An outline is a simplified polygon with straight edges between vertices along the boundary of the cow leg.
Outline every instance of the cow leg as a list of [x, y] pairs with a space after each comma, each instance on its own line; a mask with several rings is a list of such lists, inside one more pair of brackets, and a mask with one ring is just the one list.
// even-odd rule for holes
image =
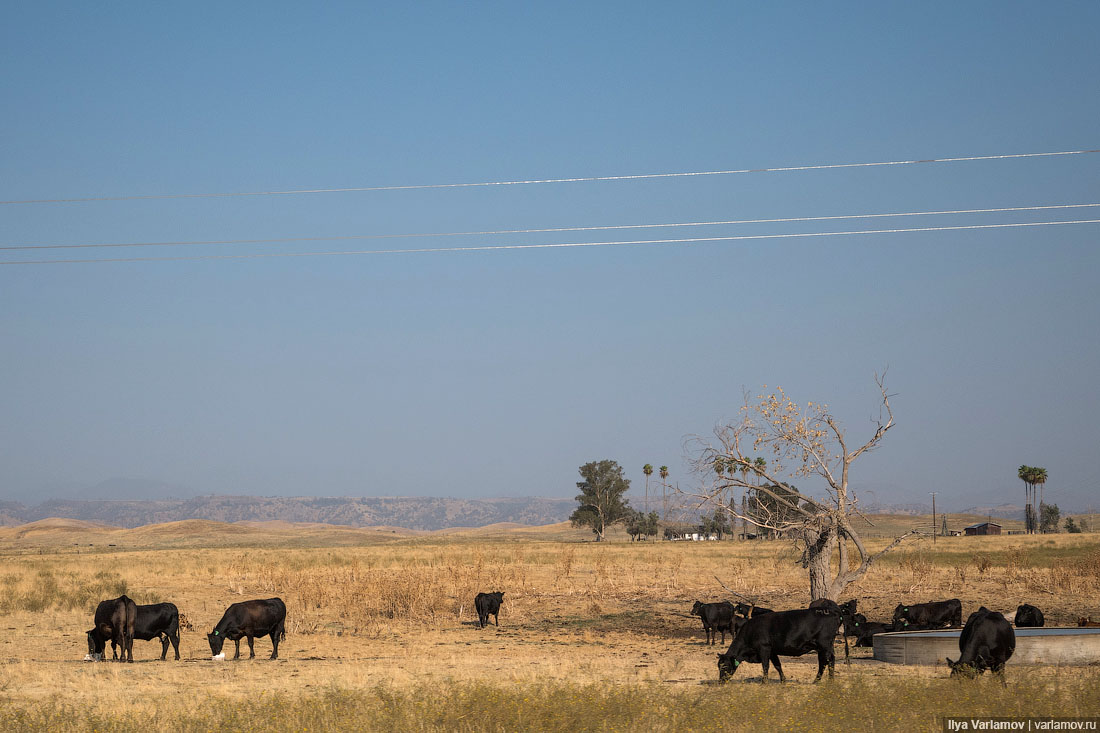
[[123, 636], [123, 657], [127, 663], [133, 663], [132, 647], [133, 645], [133, 635], [124, 633]]
[[160, 636], [160, 640], [162, 644], [162, 652], [161, 661], [165, 661], [168, 648], [170, 642], [167, 634], [163, 633]]
[[254, 650], [254, 637], [250, 635], [246, 636], [250, 654], [249, 659], [254, 659], [255, 655]]
[[240, 655], [240, 640], [239, 638], [235, 640], [235, 651], [234, 660], [239, 659]]
[[835, 666], [835, 657], [831, 645], [827, 648], [819, 649], [818, 653], [819, 663], [819, 667], [815, 682], [819, 681], [827, 665], [830, 679], [834, 678]]
[[499, 628], [499, 612], [498, 612], [494, 614], [494, 621], [497, 628]]
[[178, 630], [169, 636], [172, 645], [174, 650], [175, 660], [178, 661], [180, 660], [179, 647], [179, 635]]
[[845, 661], [846, 665], [850, 665], [849, 647], [847, 639], [847, 634], [845, 628], [845, 633], [843, 639], [844, 639]]
[[270, 658], [273, 660], [278, 660], [278, 648], [279, 642], [285, 631], [284, 622], [280, 622], [274, 631], [273, 630], [270, 636], [273, 646], [273, 651]]
[[769, 669], [769, 664], [771, 656], [770, 649], [759, 649], [759, 655], [761, 660], [763, 673], [762, 683], [766, 683], [768, 681]]
[[779, 674], [780, 682], [785, 682], [786, 678], [782, 669], [779, 657], [775, 654], [772, 654], [770, 660]]
[[116, 661], [119, 659], [118, 654], [118, 644], [116, 640], [112, 638], [111, 642], [112, 652], [112, 659]]

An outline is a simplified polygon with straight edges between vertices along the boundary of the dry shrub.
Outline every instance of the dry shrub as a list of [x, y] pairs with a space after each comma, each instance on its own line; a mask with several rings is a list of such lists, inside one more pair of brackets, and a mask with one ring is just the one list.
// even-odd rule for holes
[[[58, 571], [48, 568], [39, 568], [35, 573], [26, 575], [19, 573], [6, 573], [0, 581], [3, 586], [3, 592], [0, 596], [0, 614], [6, 614], [16, 611], [40, 612], [52, 609], [61, 610], [80, 610], [91, 613], [101, 600], [117, 597], [127, 592], [127, 582], [117, 572], [103, 569], [90, 574], [73, 571]], [[144, 594], [135, 594], [143, 597], [135, 598], [139, 603], [146, 602]]]
[[928, 579], [932, 572], [933, 568], [933, 563], [924, 552], [916, 552], [906, 555], [901, 561], [901, 565], [903, 569], [907, 570], [915, 581], [919, 583]]
[[983, 575], [989, 571], [993, 566], [993, 562], [989, 555], [985, 553], [977, 553], [974, 557], [974, 563], [978, 571], [979, 575]]
[[957, 564], [953, 566], [956, 583], [965, 587], [967, 579], [967, 569], [965, 565], [961, 564]]

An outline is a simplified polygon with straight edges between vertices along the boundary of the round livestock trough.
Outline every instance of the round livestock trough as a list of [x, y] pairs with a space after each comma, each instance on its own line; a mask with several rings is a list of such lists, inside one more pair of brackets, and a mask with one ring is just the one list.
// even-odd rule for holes
[[[1015, 628], [1016, 649], [1007, 664], [1051, 664], [1080, 665], [1100, 662], [1100, 628], [1055, 627]], [[873, 655], [876, 660], [891, 663], [903, 664], [944, 665], [947, 657], [958, 660], [961, 629], [897, 632], [877, 634], [873, 637]]]

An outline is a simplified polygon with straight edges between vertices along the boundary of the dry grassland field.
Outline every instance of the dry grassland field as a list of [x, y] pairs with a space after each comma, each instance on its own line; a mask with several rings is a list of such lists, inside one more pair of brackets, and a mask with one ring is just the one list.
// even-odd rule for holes
[[[1100, 666], [1038, 667], [1008, 664], [1006, 688], [991, 675], [975, 680], [948, 679], [948, 668], [886, 665], [859, 648], [848, 666], [838, 645], [837, 679], [814, 685], [815, 655], [783, 661], [790, 682], [762, 684], [760, 665], [746, 665], [729, 684], [717, 684], [716, 646], [706, 646], [700, 620], [687, 614], [693, 602], [731, 598], [715, 579], [778, 610], [807, 605], [807, 582], [792, 545], [784, 541], [716, 542], [589, 542], [590, 534], [561, 525], [537, 528], [503, 526], [432, 534], [275, 523], [232, 525], [196, 521], [121, 530], [62, 519], [0, 530], [0, 728], [55, 730], [629, 730], [942, 730], [942, 715], [1100, 716]], [[1080, 615], [1100, 616], [1100, 534], [923, 539], [909, 542], [887, 556], [842, 598], [855, 597], [870, 620], [889, 620], [896, 603], [961, 598], [964, 617], [980, 605], [1010, 613], [1022, 601], [1042, 607], [1049, 625], [1073, 625]], [[160, 642], [134, 642], [135, 664], [82, 662], [95, 604], [124, 592], [140, 603], [173, 601], [193, 627], [182, 632], [181, 661], [159, 661]], [[205, 636], [232, 602], [276, 596], [285, 599], [288, 631], [277, 661], [270, 661], [270, 640], [257, 639], [255, 659], [213, 661]], [[505, 591], [499, 628], [477, 629], [472, 597], [493, 590]], [[881, 529], [915, 523], [912, 518], [882, 518]]]

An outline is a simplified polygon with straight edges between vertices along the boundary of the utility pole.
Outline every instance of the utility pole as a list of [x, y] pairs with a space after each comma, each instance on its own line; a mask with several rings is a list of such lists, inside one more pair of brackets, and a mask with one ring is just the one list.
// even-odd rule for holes
[[936, 517], [935, 498], [938, 492], [929, 492], [932, 497], [932, 503], [933, 515], [932, 520], [933, 538], [933, 542], [935, 545], [936, 537], [938, 530], [936, 523]]

